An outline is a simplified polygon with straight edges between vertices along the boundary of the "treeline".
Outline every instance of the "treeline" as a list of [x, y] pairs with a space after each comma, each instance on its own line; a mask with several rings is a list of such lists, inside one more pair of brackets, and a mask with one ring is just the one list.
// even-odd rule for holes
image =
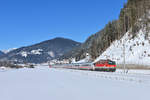
[[85, 43], [81, 46], [80, 50], [78, 49], [79, 52], [78, 53], [76, 56], [76, 60], [79, 60], [85, 57], [85, 53], [87, 52], [92, 56], [93, 60], [99, 56], [101, 54], [110, 46], [113, 41], [118, 40], [128, 31], [132, 36], [133, 39], [135, 37], [137, 32], [141, 29], [145, 29], [145, 38], [147, 38], [149, 34], [148, 34], [150, 29], [148, 25], [150, 22], [149, 15], [150, 11], [150, 0], [128, 0], [128, 1], [125, 5], [124, 3], [124, 8], [122, 8], [119, 16], [119, 19], [117, 20], [112, 21], [108, 23], [105, 27], [105, 28], [93, 35], [89, 37]]
[[23, 68], [23, 66], [18, 65], [11, 63], [13, 62], [7, 61], [0, 61], [0, 67], [4, 67], [13, 68]]
[[33, 64], [25, 63], [24, 65], [20, 65], [16, 64], [13, 62], [6, 60], [8, 61], [4, 60], [6, 61], [0, 61], [0, 67], [14, 68], [18, 68], [16, 69], [21, 68], [26, 68], [24, 67], [29, 68], [34, 68], [34, 65]]

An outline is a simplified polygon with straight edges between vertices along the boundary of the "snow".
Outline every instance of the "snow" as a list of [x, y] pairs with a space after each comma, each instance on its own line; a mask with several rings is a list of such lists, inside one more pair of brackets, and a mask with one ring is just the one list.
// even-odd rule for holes
[[[51, 69], [45, 66], [40, 66], [33, 69], [29, 69], [25, 68], [17, 70], [15, 69], [10, 69], [4, 72], [0, 72], [0, 96], [1, 100], [149, 100], [150, 84], [149, 86], [150, 76], [148, 75], [137, 75], [133, 73], [131, 74], [124, 74], [120, 73], [120, 69], [118, 72], [114, 73], [99, 72], [89, 71], [74, 70], [68, 69]], [[148, 80], [149, 81], [144, 81], [144, 80]]]
[[24, 51], [23, 50], [20, 54], [22, 55], [20, 56], [27, 57], [28, 55], [28, 53]]
[[33, 50], [32, 49], [31, 54], [40, 55], [43, 50], [41, 49], [36, 49], [38, 50]]
[[55, 55], [53, 51], [49, 51], [48, 53], [51, 57], [55, 57]]
[[126, 64], [130, 64], [145, 65], [150, 65], [150, 40], [145, 40], [145, 38], [143, 37], [145, 37], [144, 33], [146, 33], [142, 30], [140, 30], [137, 34], [137, 36], [136, 37], [132, 39], [130, 34], [129, 33], [129, 32], [126, 33], [121, 40], [117, 40], [113, 42], [111, 46], [101, 55], [95, 60], [95, 62], [101, 59], [111, 59], [117, 62], [117, 64], [123, 64], [123, 57], [124, 59], [123, 50], [123, 44], [125, 44], [125, 52]]
[[86, 53], [86, 57], [85, 58], [80, 60], [76, 62], [75, 59], [71, 62], [73, 63], [87, 63], [91, 62], [91, 55], [88, 53]]
[[24, 51], [19, 52], [18, 54], [19, 54], [24, 57], [26, 57], [30, 54], [37, 55], [43, 54], [40, 52], [44, 51], [42, 49], [38, 49], [36, 50], [31, 50], [30, 52]]
[[8, 69], [4, 66], [0, 66], [0, 71], [4, 71]]
[[16, 48], [12, 48], [7, 50], [2, 50], [2, 52], [6, 54], [12, 51], [18, 49]]

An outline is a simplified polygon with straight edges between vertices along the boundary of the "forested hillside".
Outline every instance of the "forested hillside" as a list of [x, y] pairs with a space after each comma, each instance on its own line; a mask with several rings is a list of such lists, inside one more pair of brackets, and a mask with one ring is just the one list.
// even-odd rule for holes
[[118, 20], [114, 20], [109, 22], [108, 23], [105, 27], [105, 28], [101, 30], [95, 34], [94, 34], [88, 38], [84, 44], [79, 48], [78, 47], [78, 52], [75, 56], [77, 61], [85, 57], [85, 53], [88, 52], [92, 56], [93, 60], [97, 58], [99, 56], [111, 45], [113, 41], [121, 39], [126, 32], [129, 32], [129, 35], [132, 35], [132, 38], [136, 37], [137, 34], [136, 33], [141, 29], [142, 29], [146, 30], [144, 34], [145, 34], [145, 39], [148, 37], [150, 28], [148, 25], [148, 23], [150, 23], [149, 17], [150, 7], [150, 1], [148, 0], [128, 0], [128, 1], [121, 10]]

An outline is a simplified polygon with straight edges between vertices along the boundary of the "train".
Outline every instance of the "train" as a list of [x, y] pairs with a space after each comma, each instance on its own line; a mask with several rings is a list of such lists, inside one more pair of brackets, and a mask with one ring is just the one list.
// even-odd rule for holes
[[108, 71], [115, 72], [116, 70], [116, 62], [108, 59], [106, 60], [100, 60], [94, 63], [95, 70], [104, 71]]
[[71, 69], [84, 70], [99, 71], [111, 72], [115, 72], [116, 70], [116, 62], [108, 59], [102, 59], [96, 62], [88, 63], [78, 63], [64, 64], [59, 64], [49, 65], [50, 68], [64, 68]]

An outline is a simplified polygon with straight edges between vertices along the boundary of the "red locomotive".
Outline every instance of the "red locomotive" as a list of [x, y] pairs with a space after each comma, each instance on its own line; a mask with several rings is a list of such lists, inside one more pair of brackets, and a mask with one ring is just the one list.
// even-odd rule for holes
[[95, 70], [104, 71], [110, 71], [115, 72], [116, 70], [116, 62], [108, 59], [106, 60], [100, 60], [94, 63], [94, 66]]

